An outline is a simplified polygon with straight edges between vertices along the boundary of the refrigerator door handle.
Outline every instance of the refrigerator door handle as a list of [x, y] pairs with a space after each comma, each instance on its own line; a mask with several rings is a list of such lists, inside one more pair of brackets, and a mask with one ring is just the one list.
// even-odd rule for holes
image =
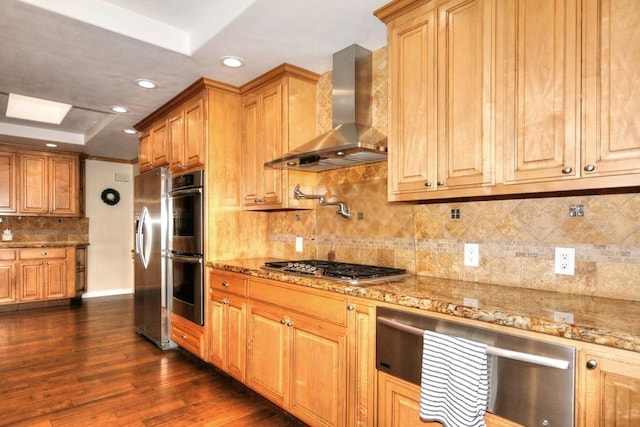
[[151, 224], [149, 224], [150, 217], [149, 212], [146, 206], [144, 206], [141, 213], [138, 225], [138, 242], [140, 259], [146, 270], [147, 266], [148, 267], [153, 237]]

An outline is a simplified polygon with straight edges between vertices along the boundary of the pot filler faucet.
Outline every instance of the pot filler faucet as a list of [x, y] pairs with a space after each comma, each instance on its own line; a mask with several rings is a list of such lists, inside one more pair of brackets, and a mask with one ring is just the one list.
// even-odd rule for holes
[[326, 202], [323, 195], [314, 195], [304, 194], [300, 189], [299, 183], [294, 190], [294, 197], [297, 199], [318, 199], [320, 206], [340, 206], [336, 213], [347, 219], [351, 216], [348, 206], [342, 202]]

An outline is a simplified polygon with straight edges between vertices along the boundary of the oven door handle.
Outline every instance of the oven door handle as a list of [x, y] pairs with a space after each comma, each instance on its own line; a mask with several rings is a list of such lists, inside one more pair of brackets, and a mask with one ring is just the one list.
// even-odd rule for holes
[[[558, 369], [568, 369], [570, 365], [569, 361], [543, 356], [500, 348], [487, 345], [487, 354], [510, 359]], [[384, 325], [415, 335], [423, 337], [424, 333], [423, 329], [408, 325], [398, 321], [380, 316], [381, 317], [377, 317], [377, 322]]]
[[201, 257], [195, 256], [185, 256], [174, 254], [176, 253], [169, 252], [168, 255], [169, 259], [175, 260], [187, 263], [198, 264], [202, 264], [203, 261]]
[[171, 191], [169, 194], [169, 197], [174, 197], [187, 195], [192, 194], [198, 194], [196, 193], [202, 194], [203, 190], [202, 187], [195, 187], [197, 188], [192, 188], [180, 190]]

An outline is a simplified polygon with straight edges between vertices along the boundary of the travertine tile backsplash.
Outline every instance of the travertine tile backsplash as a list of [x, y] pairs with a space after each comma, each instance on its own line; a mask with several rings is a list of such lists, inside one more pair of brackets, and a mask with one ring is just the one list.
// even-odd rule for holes
[[[269, 249], [272, 256], [284, 258], [328, 258], [329, 252], [334, 252], [337, 260], [399, 267], [420, 275], [603, 297], [640, 301], [640, 194], [636, 193], [485, 201], [449, 202], [414, 205], [387, 202], [386, 162], [317, 173], [317, 191], [329, 199], [349, 203], [353, 217], [347, 220], [335, 213], [335, 207], [318, 207], [312, 211], [270, 212], [268, 221]], [[387, 132], [386, 90], [386, 47], [373, 53], [374, 75], [372, 123], [383, 132]], [[318, 86], [318, 133], [331, 127], [331, 72], [323, 75]], [[554, 252], [556, 247], [574, 247], [576, 252], [575, 276], [554, 275]], [[463, 243], [478, 243], [480, 248], [480, 267], [463, 266]], [[585, 217], [569, 217], [569, 205], [584, 204]], [[304, 236], [304, 253], [294, 253], [294, 236]], [[460, 209], [460, 219], [451, 219], [451, 209]]]
[[89, 243], [89, 218], [83, 218], [55, 217], [7, 216], [3, 216], [0, 225], [1, 230], [10, 229], [12, 232], [14, 242], [50, 242], [85, 243]]

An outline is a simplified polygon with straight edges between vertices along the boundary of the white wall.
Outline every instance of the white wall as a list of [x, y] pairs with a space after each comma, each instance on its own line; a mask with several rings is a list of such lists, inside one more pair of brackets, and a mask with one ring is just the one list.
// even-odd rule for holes
[[[133, 260], [131, 254], [133, 246], [133, 185], [134, 165], [121, 163], [93, 160], [86, 160], [86, 183], [85, 187], [86, 209], [86, 215], [89, 219], [88, 275], [87, 280], [87, 292], [83, 297], [91, 297], [129, 293], [133, 293], [134, 287], [134, 279]], [[120, 200], [118, 204], [112, 206], [104, 203], [101, 199], [101, 193], [108, 188], [116, 189], [120, 195]], [[115, 181], [116, 174], [128, 177], [128, 182]]]

